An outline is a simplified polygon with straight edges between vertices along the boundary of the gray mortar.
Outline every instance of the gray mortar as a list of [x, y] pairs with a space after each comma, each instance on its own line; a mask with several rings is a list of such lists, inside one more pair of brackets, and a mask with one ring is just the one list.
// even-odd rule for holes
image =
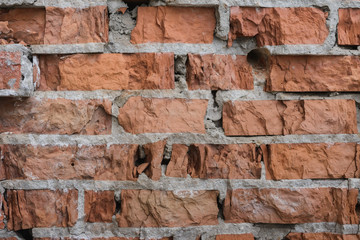
[[27, 97], [32, 95], [34, 91], [33, 80], [33, 69], [32, 62], [27, 58], [30, 54], [29, 50], [23, 46], [21, 45], [16, 44], [12, 45], [0, 45], [0, 51], [11, 52], [21, 52], [21, 69], [22, 79], [20, 80], [20, 84], [19, 89], [15, 90], [11, 89], [1, 89], [0, 92], [0, 97]]
[[100, 53], [104, 52], [104, 49], [105, 43], [87, 43], [83, 44], [69, 44], [47, 45], [31, 45], [31, 50], [32, 54], [63, 54], [84, 53]]
[[131, 11], [127, 10], [124, 14], [120, 12], [112, 12], [109, 19], [109, 41], [112, 42], [121, 42], [119, 41], [129, 42], [130, 40], [130, 36], [131, 32], [135, 26], [136, 24], [137, 8], [136, 8]]

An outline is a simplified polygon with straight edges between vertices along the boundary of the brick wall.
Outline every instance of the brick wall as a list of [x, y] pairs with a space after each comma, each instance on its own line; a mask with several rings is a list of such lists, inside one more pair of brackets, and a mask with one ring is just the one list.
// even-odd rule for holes
[[360, 138], [358, 133], [360, 89], [360, 1], [348, 0], [267, 1], [213, 0], [156, 0], [152, 1], [90, 0], [63, 1], [59, 0], [1, 0], [0, 8], [0, 239], [19, 239], [164, 240], [324, 240], [351, 240], [359, 239]]

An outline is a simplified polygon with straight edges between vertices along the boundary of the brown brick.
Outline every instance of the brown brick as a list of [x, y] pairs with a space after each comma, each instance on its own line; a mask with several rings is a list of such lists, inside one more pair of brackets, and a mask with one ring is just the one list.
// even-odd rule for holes
[[340, 99], [333, 99], [331, 100], [302, 100], [280, 101], [267, 100], [255, 101], [243, 101], [225, 102], [223, 108], [223, 127], [226, 135], [230, 136], [243, 135], [272, 135], [305, 134], [353, 134], [357, 133], [356, 107], [354, 100]]
[[244, 189], [228, 190], [224, 203], [224, 212], [225, 222], [232, 223], [240, 223], [244, 222], [251, 223], [268, 223], [289, 224], [304, 223], [327, 222], [336, 222], [342, 224], [358, 224], [358, 218], [355, 211], [355, 207], [357, 202], [358, 189], [315, 188], [283, 189], [269, 188], [271, 189]]
[[159, 6], [161, 7], [139, 7], [137, 13], [137, 22], [135, 27], [131, 34], [131, 43], [136, 44], [151, 42], [172, 43], [178, 42], [183, 43], [212, 43], [216, 23], [215, 14], [215, 8], [177, 7]]
[[230, 22], [229, 45], [231, 46], [234, 39], [238, 37], [256, 37], [257, 43], [260, 46], [268, 45], [303, 44], [322, 44], [327, 37], [329, 32], [326, 26], [326, 19], [328, 14], [316, 8], [305, 7], [289, 8], [263, 8], [241, 7], [231, 7]]
[[21, 78], [21, 52], [7, 52], [1, 51], [0, 54], [0, 89], [11, 89], [15, 90], [19, 89]]
[[217, 200], [218, 192], [216, 191], [186, 191], [188, 190], [170, 192], [172, 191], [146, 190], [121, 190], [121, 211], [117, 218], [120, 227], [183, 227], [188, 226], [211, 225], [218, 224], [217, 216], [218, 212]]
[[107, 100], [80, 100], [56, 99], [46, 99], [28, 98], [24, 99], [2, 98], [0, 109], [0, 132], [25, 133], [58, 134], [79, 134], [90, 135], [111, 134], [111, 129], [111, 102]]
[[[5, 227], [4, 221], [5, 217], [3, 209], [4, 209], [3, 205], [7, 205], [6, 204], [3, 194], [0, 194], [0, 229], [4, 229]], [[0, 153], [1, 155], [1, 150]]]
[[70, 190], [64, 191], [58, 190], [54, 191], [48, 190], [7, 190], [7, 202], [8, 206], [7, 215], [8, 220], [7, 227], [10, 230], [16, 230], [27, 229], [37, 227], [71, 227], [77, 222], [77, 208], [78, 192], [75, 190]]
[[89, 91], [101, 89], [117, 90], [166, 89], [174, 89], [174, 53], [140, 53], [138, 54], [78, 54], [66, 56], [41, 55], [39, 62], [41, 72], [40, 83], [40, 90], [76, 90]]
[[254, 240], [254, 236], [251, 234], [224, 234], [222, 235], [218, 235], [216, 236], [216, 240]]
[[44, 37], [44, 44], [74, 44], [98, 42], [107, 42], [109, 29], [108, 26], [108, 14], [106, 6], [96, 6], [82, 9], [68, 8], [46, 7], [46, 25]]
[[0, 34], [0, 44], [2, 38], [4, 43], [15, 43], [38, 44], [43, 44], [44, 33], [45, 23], [45, 9], [41, 8], [20, 8], [16, 9], [0, 9], [0, 22], [2, 30]]
[[90, 180], [136, 180], [133, 173], [137, 156], [138, 145], [127, 145], [105, 145], [83, 146], [72, 145], [66, 146], [43, 146], [21, 145], [0, 145], [0, 152], [3, 157], [0, 167], [0, 180], [5, 179], [15, 179], [38, 180], [56, 179], [71, 180], [79, 179]]
[[204, 119], [207, 108], [207, 100], [197, 99], [175, 99], [145, 98], [138, 96], [129, 98], [123, 107], [119, 109], [118, 122], [126, 131], [134, 134], [145, 133], [194, 133], [205, 133]]
[[282, 179], [318, 179], [351, 178], [360, 178], [360, 172], [359, 168], [360, 162], [357, 149], [359, 148], [356, 143], [301, 143], [299, 144], [273, 144], [267, 145], [268, 156], [265, 160], [266, 168], [266, 175], [267, 179], [279, 180]]
[[215, 179], [219, 178], [230, 179], [259, 179], [261, 174], [261, 156], [258, 156], [255, 144], [231, 144], [225, 145], [193, 144], [188, 147], [186, 145], [174, 144], [172, 152], [171, 159], [167, 167], [166, 175], [172, 177], [186, 177], [188, 173], [193, 178]]
[[190, 90], [204, 89], [205, 90], [223, 90], [246, 89], [246, 90], [253, 89], [254, 85], [253, 83], [252, 68], [247, 61], [246, 56], [234, 55], [218, 55], [210, 54], [204, 55], [192, 54], [188, 54], [187, 71], [187, 83]]
[[272, 56], [270, 63], [270, 76], [267, 82], [267, 91], [303, 92], [352, 91], [360, 91], [360, 81], [358, 76], [360, 75], [360, 60], [359, 56]]
[[161, 174], [161, 165], [163, 158], [166, 142], [166, 140], [162, 140], [154, 143], [149, 143], [145, 145], [144, 144], [144, 149], [146, 157], [146, 161], [149, 165], [149, 166], [145, 171], [146, 175], [153, 180], [160, 180]]
[[285, 240], [360, 240], [360, 235], [347, 235], [328, 233], [289, 233], [285, 238]]
[[346, 9], [339, 9], [338, 11], [339, 17], [339, 21], [337, 29], [337, 33], [338, 43], [340, 45], [360, 45], [360, 9], [350, 8]]
[[85, 221], [88, 222], [107, 222], [111, 223], [112, 221], [112, 217], [115, 213], [115, 209], [116, 205], [115, 201], [114, 192], [112, 191], [101, 191], [97, 192], [93, 191], [85, 191], [85, 202], [84, 206], [85, 216]]

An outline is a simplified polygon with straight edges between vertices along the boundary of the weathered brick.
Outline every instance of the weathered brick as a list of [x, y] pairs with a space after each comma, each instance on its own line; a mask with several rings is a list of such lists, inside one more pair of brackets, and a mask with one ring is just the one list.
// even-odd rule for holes
[[339, 18], [339, 22], [337, 26], [337, 34], [338, 44], [341, 45], [360, 45], [360, 10], [358, 7], [357, 9], [353, 8], [349, 8], [345, 9], [340, 9], [338, 10]]
[[38, 44], [43, 44], [45, 24], [45, 8], [19, 8], [17, 9], [0, 9], [0, 22], [1, 26], [0, 39], [0, 44], [15, 43]]
[[[5, 217], [3, 209], [4, 209], [3, 206], [5, 203], [6, 205], [5, 200], [3, 194], [0, 194], [0, 229], [4, 229], [5, 228], [4, 219]], [[1, 151], [0, 153], [1, 155]]]
[[15, 90], [19, 89], [20, 85], [20, 82], [22, 78], [21, 71], [21, 57], [22, 53], [20, 52], [9, 52], [1, 51], [0, 54], [0, 89], [11, 89]]
[[245, 89], [253, 89], [254, 85], [253, 83], [252, 68], [247, 61], [246, 56], [234, 55], [218, 55], [210, 54], [204, 55], [192, 54], [188, 54], [187, 71], [187, 83], [190, 90], [204, 89], [205, 90], [222, 90]]
[[91, 191], [85, 191], [85, 201], [84, 205], [85, 219], [86, 222], [112, 222], [112, 217], [115, 213], [116, 204], [115, 201], [114, 192], [112, 191], [97, 191], [99, 192]]
[[10, 230], [16, 230], [27, 229], [37, 227], [71, 227], [77, 222], [77, 208], [78, 192], [75, 190], [70, 190], [64, 191], [58, 190], [54, 191], [50, 190], [7, 190], [7, 203], [8, 207], [6, 215], [8, 220], [7, 227]]
[[3, 157], [0, 163], [0, 180], [7, 179], [11, 180], [14, 179], [39, 180], [56, 179], [70, 180], [81, 179], [87, 180], [91, 179], [96, 180], [136, 180], [133, 173], [137, 156], [138, 145], [125, 145], [108, 145], [80, 146], [75, 145], [63, 146], [43, 146], [21, 145], [0, 145], [0, 152]]
[[116, 216], [120, 227], [183, 227], [188, 226], [211, 225], [218, 224], [217, 216], [218, 212], [217, 200], [218, 192], [216, 191], [186, 191], [188, 190], [178, 191], [140, 190], [121, 190], [121, 213]]
[[25, 133], [58, 134], [82, 134], [87, 135], [110, 134], [111, 130], [111, 102], [107, 100], [80, 100], [56, 99], [46, 99], [28, 98], [24, 99], [2, 98], [0, 108], [0, 132]]
[[360, 150], [356, 143], [301, 143], [299, 144], [271, 144], [266, 146], [268, 155], [265, 159], [266, 171], [266, 175], [267, 179], [279, 180], [282, 179], [318, 179], [353, 178], [360, 178], [360, 172], [359, 168], [360, 164], [358, 149]]
[[131, 34], [131, 43], [136, 44], [151, 42], [172, 43], [176, 42], [185, 43], [212, 43], [216, 23], [215, 14], [215, 8], [177, 7], [159, 6], [161, 7], [139, 7], [137, 13], [137, 22], [135, 27]]
[[106, 6], [96, 6], [82, 9], [68, 8], [46, 7], [46, 25], [44, 37], [44, 44], [73, 44], [97, 42], [107, 42], [109, 29], [108, 26], [108, 14]]
[[138, 54], [78, 54], [65, 56], [41, 55], [39, 58], [39, 66], [41, 71], [40, 84], [39, 90], [78, 90], [89, 91], [101, 89], [117, 90], [166, 89], [170, 89], [174, 88], [174, 53], [140, 53]]
[[228, 45], [231, 46], [234, 39], [238, 37], [256, 37], [258, 46], [271, 45], [300, 44], [322, 44], [327, 37], [329, 32], [326, 26], [326, 19], [328, 14], [316, 8], [307, 7], [285, 8], [264, 8], [242, 7], [231, 7], [230, 22], [230, 29]]
[[346, 235], [330, 233], [289, 233], [285, 238], [285, 240], [360, 240], [360, 235]]
[[279, 101], [268, 100], [252, 101], [243, 101], [225, 102], [223, 108], [223, 127], [226, 135], [230, 136], [243, 135], [272, 135], [305, 134], [354, 134], [358, 132], [357, 127], [356, 112], [355, 101], [346, 99], [334, 99], [330, 100], [301, 100]]
[[176, 177], [186, 177], [188, 173], [193, 178], [215, 179], [219, 178], [230, 179], [259, 179], [261, 174], [261, 156], [256, 153], [256, 144], [231, 144], [225, 145], [193, 144], [188, 147], [186, 145], [174, 144], [172, 152], [171, 159], [167, 167], [166, 174], [167, 176]]
[[224, 234], [222, 235], [218, 235], [216, 236], [216, 240], [254, 240], [254, 236], [251, 234]]
[[355, 207], [357, 202], [358, 189], [315, 188], [283, 189], [269, 188], [271, 189], [244, 189], [228, 190], [224, 203], [224, 212], [225, 222], [240, 223], [244, 222], [253, 223], [268, 223], [289, 224], [304, 223], [327, 222], [336, 222], [342, 224], [358, 224], [358, 218], [355, 211]]
[[360, 75], [360, 58], [357, 56], [272, 56], [270, 62], [270, 75], [267, 81], [267, 91], [303, 92], [351, 91], [360, 91], [360, 81], [358, 76]]
[[163, 159], [165, 144], [166, 146], [166, 140], [162, 140], [154, 143], [149, 143], [145, 145], [144, 146], [144, 151], [146, 156], [146, 160], [145, 160], [149, 165], [145, 171], [146, 175], [153, 180], [159, 180], [161, 176], [161, 164]]
[[195, 133], [205, 133], [204, 119], [207, 107], [207, 100], [197, 99], [175, 99], [145, 98], [138, 96], [129, 98], [123, 107], [119, 109], [118, 122], [126, 131], [134, 134], [145, 133], [188, 133], [186, 132]]

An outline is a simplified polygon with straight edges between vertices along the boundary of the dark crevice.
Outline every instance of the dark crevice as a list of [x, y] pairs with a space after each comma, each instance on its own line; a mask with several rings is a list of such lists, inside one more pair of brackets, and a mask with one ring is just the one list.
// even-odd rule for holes
[[135, 166], [137, 167], [144, 163], [146, 163], [146, 158], [144, 150], [142, 146], [139, 146], [137, 150], [137, 152], [135, 156], [136, 156], [135, 159]]
[[34, 239], [32, 233], [32, 229], [26, 229], [22, 230], [19, 230], [15, 232], [21, 237], [26, 240], [32, 240]]
[[217, 203], [219, 211], [218, 214], [218, 218], [224, 219], [223, 210], [224, 204], [224, 200], [221, 200], [219, 195], [217, 198]]
[[264, 70], [268, 69], [269, 65], [269, 58], [271, 54], [270, 53], [268, 49], [262, 48], [258, 48], [260, 49], [254, 49], [250, 51], [247, 55], [247, 61], [253, 68], [257, 69]]
[[115, 199], [114, 197], [116, 206], [115, 210], [115, 214], [122, 212], [121, 211], [121, 200], [119, 199], [115, 196]]
[[134, 0], [136, 1], [130, 0], [124, 0], [122, 1], [128, 5], [128, 9], [131, 11], [137, 7], [142, 5], [143, 4], [148, 5], [149, 1], [147, 0]]
[[171, 146], [169, 145], [168, 147], [167, 143], [164, 148], [163, 159], [161, 163], [161, 165], [166, 165], [166, 167], [169, 163], [171, 158]]

